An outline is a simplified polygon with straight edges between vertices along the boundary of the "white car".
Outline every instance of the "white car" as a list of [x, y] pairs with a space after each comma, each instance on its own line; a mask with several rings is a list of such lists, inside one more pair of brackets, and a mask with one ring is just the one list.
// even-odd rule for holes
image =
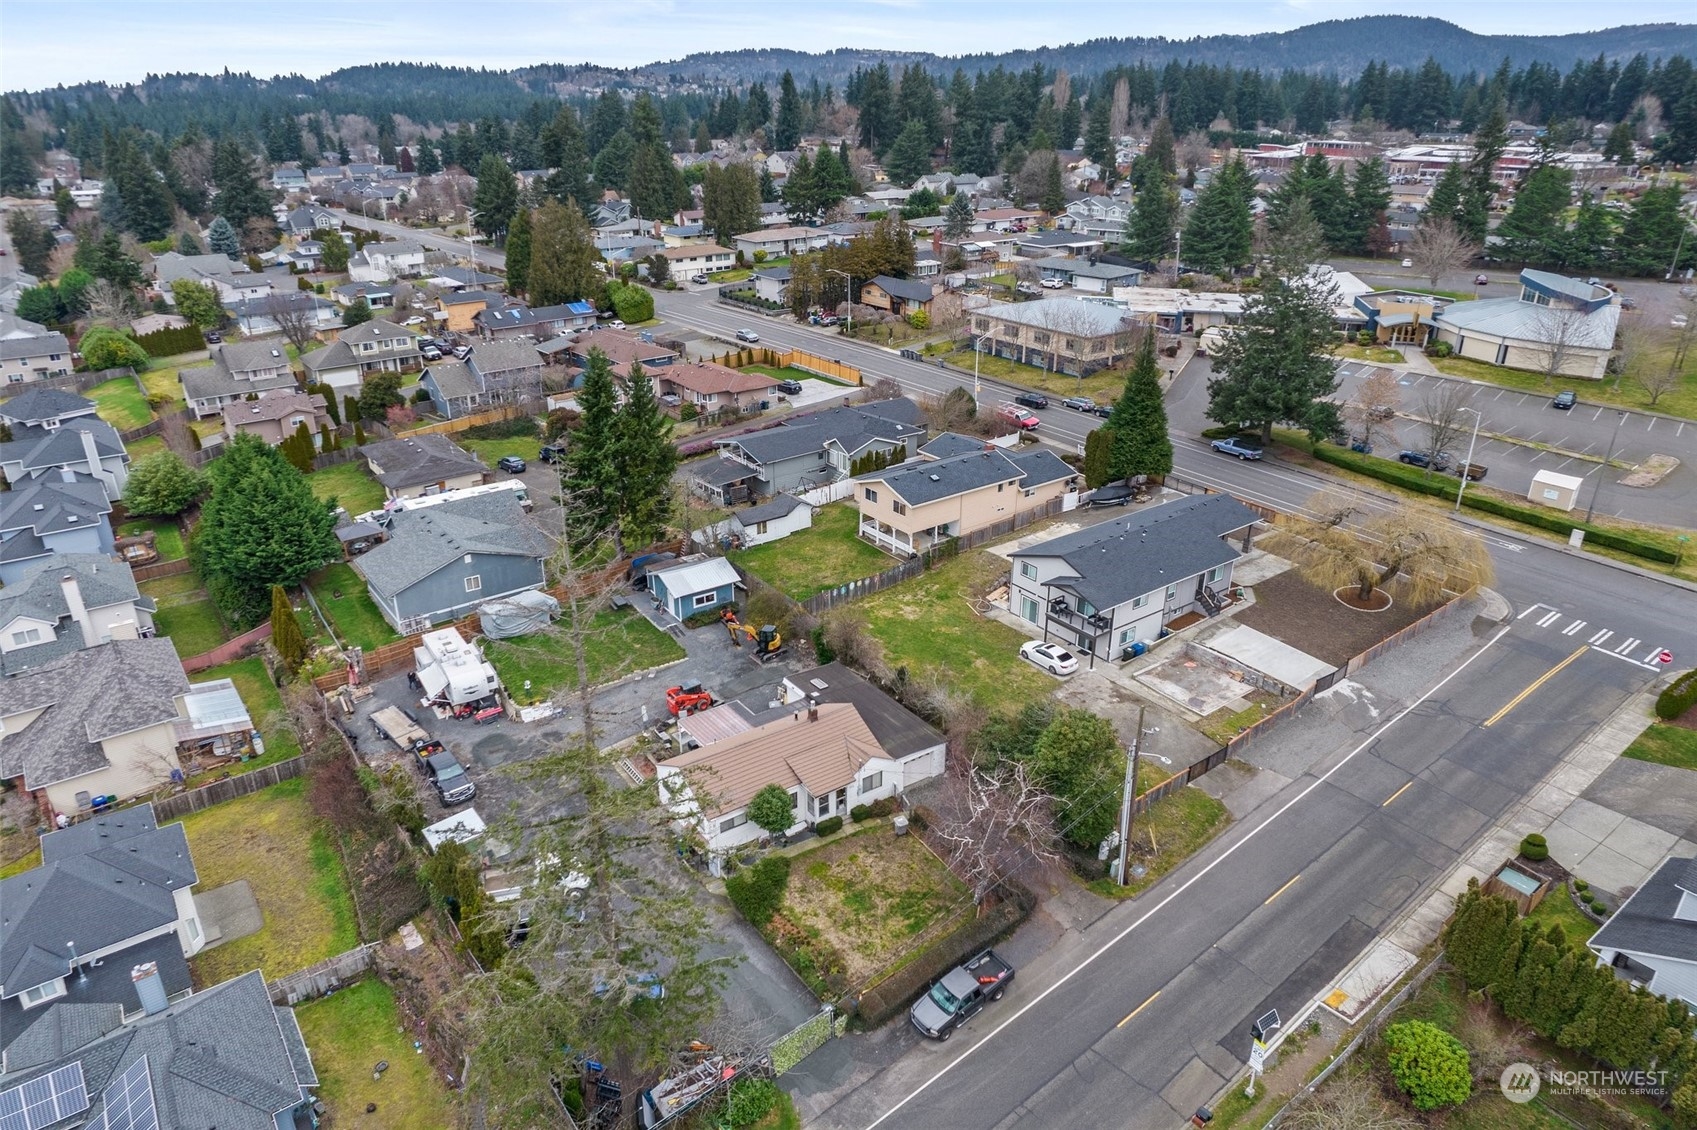
[[1414, 264], [1412, 258], [1404, 258], [1401, 262], [1401, 268], [1412, 268]]
[[606, 323], [609, 328], [618, 329], [622, 329], [626, 328], [626, 325], [621, 319], [615, 318]]
[[747, 329], [739, 329], [734, 335], [737, 341], [752, 343], [758, 343], [759, 337], [755, 331]]
[[1056, 676], [1070, 675], [1078, 670], [1078, 660], [1073, 654], [1056, 644], [1033, 640], [1021, 645], [1020, 656], [1030, 662]]
[[1062, 289], [1066, 285], [1062, 279], [1052, 277], [1043, 279], [1040, 284], [1043, 288], [1052, 289]]
[[1673, 315], [1671, 321], [1671, 325], [1675, 328], [1683, 328], [1687, 326], [1689, 321], [1688, 315], [1682, 313]]
[[414, 316], [406, 319], [403, 324], [408, 326], [423, 325], [427, 320], [421, 316]]

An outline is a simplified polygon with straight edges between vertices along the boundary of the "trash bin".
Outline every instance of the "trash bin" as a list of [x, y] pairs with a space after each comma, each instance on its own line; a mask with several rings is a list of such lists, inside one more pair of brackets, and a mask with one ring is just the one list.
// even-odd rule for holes
[[1193, 1115], [1191, 1121], [1193, 1126], [1199, 1128], [1204, 1127], [1210, 1123], [1213, 1118], [1213, 1114], [1210, 1109], [1205, 1107], [1199, 1107]]

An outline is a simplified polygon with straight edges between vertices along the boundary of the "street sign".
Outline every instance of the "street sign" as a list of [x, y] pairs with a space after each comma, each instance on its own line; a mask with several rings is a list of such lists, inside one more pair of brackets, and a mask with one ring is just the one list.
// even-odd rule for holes
[[1252, 1037], [1258, 1042], [1265, 1042], [1281, 1025], [1281, 1020], [1276, 1010], [1270, 1010], [1254, 1022], [1251, 1029]]
[[1264, 1071], [1267, 1049], [1267, 1045], [1258, 1039], [1253, 1042], [1249, 1063], [1252, 1073], [1258, 1074]]
[[1673, 655], [1671, 651], [1664, 649], [1658, 653], [1656, 658], [1658, 663], [1665, 665], [1673, 663]]

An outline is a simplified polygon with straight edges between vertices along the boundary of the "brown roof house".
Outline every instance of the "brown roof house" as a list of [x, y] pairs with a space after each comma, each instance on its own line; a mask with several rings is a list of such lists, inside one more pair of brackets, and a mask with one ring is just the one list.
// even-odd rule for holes
[[916, 280], [897, 279], [879, 274], [862, 287], [860, 299], [862, 304], [902, 317], [913, 312], [928, 312], [934, 295], [931, 284]]
[[632, 362], [638, 362], [653, 375], [653, 369], [671, 364], [678, 359], [676, 353], [630, 332], [609, 329], [580, 334], [567, 350], [571, 363], [586, 369], [590, 353], [597, 348], [608, 357], [616, 376], [627, 377]]
[[239, 401], [223, 407], [223, 429], [227, 442], [240, 434], [255, 435], [274, 447], [294, 435], [299, 425], [304, 424], [311, 433], [315, 449], [323, 442], [321, 428], [331, 424], [323, 395], [290, 391], [277, 393], [252, 401]]
[[779, 381], [764, 374], [740, 371], [710, 362], [686, 362], [665, 366], [650, 374], [663, 401], [674, 408], [693, 403], [702, 415], [727, 411], [756, 412], [772, 395]]

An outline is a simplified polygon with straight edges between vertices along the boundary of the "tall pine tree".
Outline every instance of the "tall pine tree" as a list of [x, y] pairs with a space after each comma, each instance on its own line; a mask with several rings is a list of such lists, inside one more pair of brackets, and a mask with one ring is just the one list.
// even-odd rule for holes
[[662, 413], [651, 382], [639, 363], [632, 363], [625, 385], [625, 397], [619, 408], [617, 422], [616, 473], [620, 488], [617, 493], [621, 544], [635, 548], [657, 541], [666, 531], [672, 504], [671, 478], [677, 464], [677, 451], [671, 440], [672, 421]]
[[1124, 480], [1140, 475], [1166, 475], [1173, 469], [1173, 451], [1162, 394], [1153, 327], [1144, 327], [1135, 359], [1121, 395], [1103, 427], [1113, 436], [1107, 462], [1108, 480]]
[[512, 294], [522, 296], [527, 293], [532, 245], [532, 229], [531, 210], [520, 207], [510, 223], [505, 251], [508, 291]]

